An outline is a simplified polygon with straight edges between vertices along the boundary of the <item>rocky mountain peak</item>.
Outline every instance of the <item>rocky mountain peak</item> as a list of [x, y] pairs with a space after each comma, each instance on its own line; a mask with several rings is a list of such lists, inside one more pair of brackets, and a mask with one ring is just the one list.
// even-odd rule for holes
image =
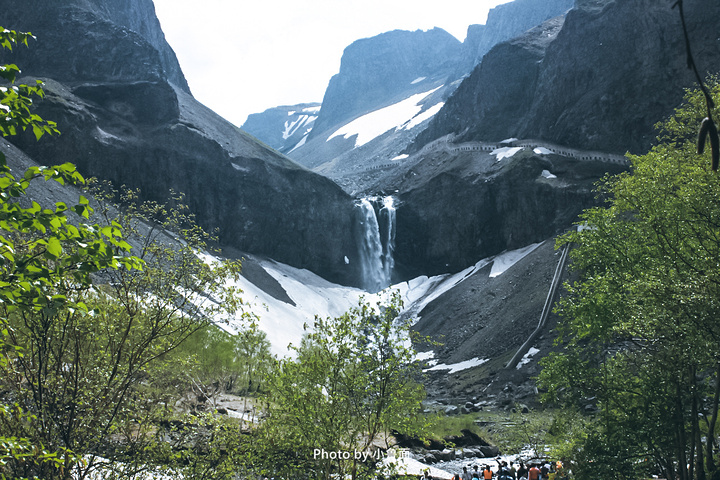
[[396, 102], [408, 97], [408, 91], [417, 85], [417, 94], [428, 82], [420, 86], [421, 80], [436, 79], [448, 76], [453, 72], [460, 58], [462, 44], [454, 37], [442, 29], [437, 28], [427, 31], [407, 31], [397, 30], [354, 42], [346, 48], [343, 54], [339, 73], [331, 78], [322, 103], [323, 108], [315, 125], [312, 137], [359, 115]]
[[271, 147], [283, 153], [289, 153], [303, 145], [312, 129], [319, 113], [321, 104], [317, 103], [305, 103], [294, 105], [273, 107], [262, 112], [249, 115], [246, 121], [240, 128], [258, 138]]
[[192, 97], [177, 60], [165, 40], [151, 0], [70, 0], [62, 2], [44, 2], [41, 8], [15, 8], [7, 11], [3, 21], [8, 28], [31, 32], [38, 37], [31, 47], [6, 52], [3, 59], [21, 66], [24, 75], [45, 80], [46, 99], [36, 104], [38, 115], [57, 122], [62, 136], [37, 143], [31, 134], [13, 137], [11, 141], [33, 160], [41, 164], [75, 163], [82, 175], [107, 180], [116, 185], [140, 189], [142, 200], [166, 202], [171, 191], [185, 193], [184, 201], [206, 231], [218, 231], [219, 246], [237, 256], [249, 253], [267, 256], [301, 268], [307, 268], [339, 283], [358, 283], [357, 248], [352, 233], [353, 201], [335, 183], [306, 169], [263, 144], [208, 109]]
[[463, 68], [469, 71], [482, 60], [483, 56], [496, 44], [509, 40], [538, 25], [549, 19], [563, 14], [573, 7], [574, 0], [516, 0], [512, 2], [499, 5], [490, 10], [485, 25], [469, 25], [466, 39], [463, 45], [464, 55], [464, 61]]

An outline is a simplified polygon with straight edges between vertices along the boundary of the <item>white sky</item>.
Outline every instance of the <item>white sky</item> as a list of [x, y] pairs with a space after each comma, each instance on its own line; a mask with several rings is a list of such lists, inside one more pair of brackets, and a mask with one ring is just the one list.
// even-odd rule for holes
[[508, 0], [222, 0], [154, 0], [156, 11], [167, 40], [175, 52], [195, 98], [238, 126], [242, 126], [248, 114], [261, 112], [271, 107], [308, 102], [321, 102], [330, 77], [339, 71], [342, 50], [354, 41], [395, 29], [412, 30], [441, 27], [463, 42], [469, 24], [485, 24], [489, 9]]

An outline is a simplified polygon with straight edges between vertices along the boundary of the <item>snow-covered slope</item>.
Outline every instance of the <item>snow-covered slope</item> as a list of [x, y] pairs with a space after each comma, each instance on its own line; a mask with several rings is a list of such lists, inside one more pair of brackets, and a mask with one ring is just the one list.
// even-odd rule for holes
[[[236, 285], [244, 292], [242, 296], [247, 305], [245, 312], [257, 315], [259, 327], [268, 335], [273, 353], [281, 357], [293, 354], [288, 348], [289, 343], [298, 346], [306, 328], [311, 326], [316, 315], [322, 318], [339, 316], [357, 304], [362, 297], [371, 304], [389, 300], [389, 291], [400, 292], [404, 305], [403, 316], [417, 321], [428, 304], [436, 300], [474, 275], [496, 278], [508, 271], [519, 261], [534, 251], [540, 244], [534, 244], [521, 249], [504, 253], [492, 258], [485, 259], [456, 274], [431, 277], [421, 277], [394, 285], [381, 293], [371, 294], [358, 289], [331, 283], [306, 270], [299, 269], [270, 260], [248, 257], [246, 261], [262, 268], [282, 289], [286, 295], [282, 297], [263, 287], [243, 276]], [[244, 319], [234, 318], [217, 324], [231, 331], [236, 330], [242, 326]], [[493, 265], [489, 272], [482, 270], [489, 265]]]
[[261, 113], [251, 114], [241, 128], [273, 148], [283, 153], [287, 153], [304, 144], [316, 121], [321, 107], [319, 103], [305, 103], [291, 106], [282, 106], [268, 109]]
[[331, 178], [351, 194], [368, 193], [365, 189], [387, 170], [395, 169], [406, 156], [402, 155], [406, 148], [442, 107], [446, 98], [454, 91], [459, 82], [445, 84], [444, 79], [432, 81], [419, 76], [407, 84], [406, 92], [378, 108], [363, 112], [321, 134], [314, 132], [306, 142], [289, 152], [289, 157], [316, 172]]
[[389, 106], [374, 111], [360, 117], [344, 125], [328, 137], [326, 141], [330, 141], [337, 136], [342, 136], [346, 139], [355, 138], [354, 148], [362, 146], [391, 130], [409, 130], [429, 119], [443, 106], [444, 102], [435, 103], [432, 107], [426, 108], [422, 102], [441, 87], [437, 87], [429, 91], [413, 95], [406, 99]]

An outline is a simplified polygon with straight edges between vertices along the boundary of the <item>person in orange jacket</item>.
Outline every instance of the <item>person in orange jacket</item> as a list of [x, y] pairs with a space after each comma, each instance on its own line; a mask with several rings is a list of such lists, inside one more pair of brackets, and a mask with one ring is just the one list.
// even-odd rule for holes
[[493, 473], [489, 465], [486, 465], [484, 470], [483, 471], [483, 479], [486, 480], [491, 480], [493, 477]]
[[540, 480], [540, 474], [541, 474], [540, 470], [537, 466], [536, 464], [533, 464], [530, 469], [528, 473], [528, 480]]

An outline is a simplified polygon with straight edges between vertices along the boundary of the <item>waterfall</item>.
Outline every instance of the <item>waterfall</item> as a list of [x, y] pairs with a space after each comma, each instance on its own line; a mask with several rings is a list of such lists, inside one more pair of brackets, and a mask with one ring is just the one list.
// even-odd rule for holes
[[393, 256], [395, 244], [395, 232], [396, 210], [394, 204], [394, 200], [392, 196], [387, 196], [383, 198], [383, 206], [379, 213], [380, 220], [379, 223], [385, 227], [380, 229], [381, 242], [383, 247], [383, 271], [386, 284], [383, 288], [389, 286], [391, 282], [391, 276], [394, 265], [394, 258]]
[[359, 215], [360, 232], [359, 245], [362, 280], [363, 287], [370, 292], [377, 292], [391, 285], [391, 278], [394, 265], [394, 257], [396, 210], [393, 197], [388, 196], [381, 199], [377, 197], [368, 197], [360, 199], [357, 204]]

